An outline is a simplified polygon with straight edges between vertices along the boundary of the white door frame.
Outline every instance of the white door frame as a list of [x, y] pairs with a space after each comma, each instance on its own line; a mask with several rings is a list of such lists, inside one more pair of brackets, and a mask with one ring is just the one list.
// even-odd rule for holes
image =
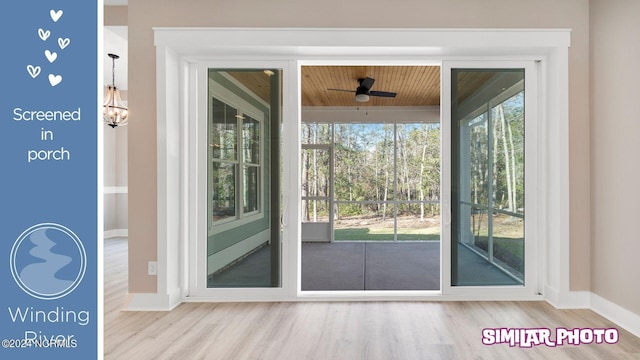
[[[298, 69], [285, 80], [284, 132], [297, 135], [284, 149], [299, 149], [299, 121], [286, 121], [300, 117], [300, 61], [348, 61], [392, 64], [430, 61], [489, 60], [540, 61], [540, 134], [538, 142], [539, 167], [543, 174], [537, 186], [540, 192], [540, 224], [537, 230], [541, 241], [541, 292], [545, 295], [481, 294], [445, 294], [427, 297], [422, 294], [408, 294], [404, 299], [454, 300], [459, 299], [545, 299], [558, 305], [570, 295], [569, 280], [568, 90], [568, 53], [570, 30], [561, 29], [349, 29], [155, 28], [157, 87], [158, 203], [158, 291], [154, 294], [140, 294], [140, 302], [153, 303], [154, 308], [170, 308], [184, 301], [326, 300], [324, 296], [300, 298], [300, 279], [288, 279], [286, 286], [279, 295], [249, 298], [244, 294], [214, 298], [193, 296], [188, 275], [190, 241], [196, 234], [192, 216], [195, 206], [188, 180], [190, 150], [187, 132], [195, 99], [188, 91], [197, 80], [189, 75], [189, 66], [197, 61], [226, 60], [239, 61], [257, 59], [289, 62], [289, 69]], [[284, 197], [285, 213], [283, 217], [285, 238], [283, 249], [293, 261], [283, 269], [283, 285], [287, 276], [300, 273], [300, 250], [298, 244], [300, 233], [298, 150], [294, 150], [290, 161], [284, 160], [284, 185], [291, 193]], [[398, 299], [397, 294], [368, 292], [365, 298], [345, 294], [341, 299]], [[132, 294], [132, 303], [136, 303], [136, 294]]]

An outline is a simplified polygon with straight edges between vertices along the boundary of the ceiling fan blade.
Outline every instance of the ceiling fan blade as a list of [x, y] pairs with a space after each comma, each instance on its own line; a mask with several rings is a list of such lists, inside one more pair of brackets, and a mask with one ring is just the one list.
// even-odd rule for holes
[[326, 90], [331, 91], [336, 91], [347, 92], [354, 93], [357, 91], [351, 90], [337, 89], [329, 88]]
[[375, 79], [368, 77], [362, 79], [358, 79], [360, 86], [366, 88], [368, 91], [372, 87], [375, 81]]
[[369, 94], [370, 96], [387, 97], [394, 97], [398, 94], [393, 92], [377, 91], [370, 91]]

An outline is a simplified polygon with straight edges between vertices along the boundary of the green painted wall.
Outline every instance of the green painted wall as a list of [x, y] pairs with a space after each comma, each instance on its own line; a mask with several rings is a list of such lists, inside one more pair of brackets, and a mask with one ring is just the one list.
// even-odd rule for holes
[[261, 168], [264, 174], [262, 188], [262, 208], [264, 216], [263, 218], [208, 237], [207, 255], [209, 256], [270, 228], [270, 180], [271, 176], [270, 169], [270, 161], [271, 157], [269, 152], [270, 146], [270, 110], [257, 100], [253, 94], [249, 94], [224, 77], [220, 75], [219, 71], [224, 69], [218, 69], [209, 71], [209, 78], [213, 80], [263, 112], [264, 114], [263, 134], [261, 134], [264, 142], [263, 147], [262, 167]]

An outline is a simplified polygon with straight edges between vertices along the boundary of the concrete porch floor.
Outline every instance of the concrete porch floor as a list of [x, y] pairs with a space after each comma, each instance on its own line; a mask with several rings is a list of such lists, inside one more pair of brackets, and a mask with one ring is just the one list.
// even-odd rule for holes
[[[440, 241], [425, 241], [423, 242], [348, 242], [326, 243], [303, 243], [301, 253], [301, 287], [303, 291], [377, 290], [440, 290]], [[265, 246], [228, 269], [211, 277], [208, 282], [208, 287], [270, 287], [270, 246]], [[459, 256], [459, 285], [517, 285], [517, 282], [496, 268], [484, 259], [463, 246], [458, 246]]]

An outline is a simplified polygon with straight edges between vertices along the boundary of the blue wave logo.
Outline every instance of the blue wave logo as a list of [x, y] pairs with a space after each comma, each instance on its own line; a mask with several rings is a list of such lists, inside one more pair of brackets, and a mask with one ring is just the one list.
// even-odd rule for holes
[[71, 293], [81, 282], [86, 270], [86, 255], [84, 247], [77, 235], [67, 228], [61, 225], [52, 223], [37, 224], [23, 232], [12, 247], [10, 262], [12, 275], [19, 287], [28, 294], [36, 298], [46, 300], [58, 299]]

